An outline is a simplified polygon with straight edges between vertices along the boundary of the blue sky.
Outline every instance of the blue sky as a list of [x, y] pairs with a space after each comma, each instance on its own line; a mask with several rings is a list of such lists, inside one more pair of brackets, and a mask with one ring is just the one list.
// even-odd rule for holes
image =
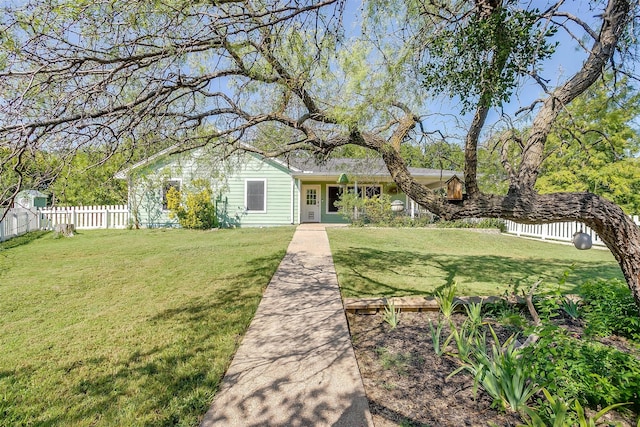
[[[579, 69], [586, 58], [586, 52], [577, 50], [580, 44], [565, 31], [561, 30], [556, 35], [555, 39], [559, 44], [553, 57], [545, 63], [540, 73], [541, 77], [548, 81], [549, 90], [553, 88], [557, 83], [565, 80]], [[531, 80], [530, 80], [513, 95], [512, 102], [502, 107], [505, 113], [512, 115], [522, 107], [530, 105], [533, 101], [544, 95], [542, 88]], [[430, 103], [428, 107], [429, 112], [438, 112], [451, 115], [441, 117], [441, 124], [451, 130], [456, 126], [453, 117], [469, 122], [471, 115], [462, 116], [455, 100], [451, 101], [442, 98]], [[578, 0], [566, 0], [561, 10], [570, 12], [578, 16], [589, 24], [593, 24], [599, 11], [593, 9], [592, 3]], [[363, 3], [359, 0], [348, 0], [344, 16], [346, 33], [352, 37], [357, 37], [359, 33], [360, 10]], [[524, 6], [546, 10], [551, 2], [544, 0], [530, 0], [521, 2]], [[576, 24], [568, 23], [568, 28], [579, 36], [584, 32]], [[501, 115], [500, 111], [494, 110], [490, 115], [490, 121], [498, 120]]]

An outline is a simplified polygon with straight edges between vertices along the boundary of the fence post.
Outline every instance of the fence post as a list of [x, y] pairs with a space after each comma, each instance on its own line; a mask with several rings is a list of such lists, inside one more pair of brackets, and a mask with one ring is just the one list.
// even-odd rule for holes
[[19, 226], [18, 220], [18, 216], [14, 209], [14, 211], [12, 213], [12, 220], [13, 224], [12, 225], [12, 229], [11, 233], [12, 237], [16, 237], [18, 234], [18, 224]]

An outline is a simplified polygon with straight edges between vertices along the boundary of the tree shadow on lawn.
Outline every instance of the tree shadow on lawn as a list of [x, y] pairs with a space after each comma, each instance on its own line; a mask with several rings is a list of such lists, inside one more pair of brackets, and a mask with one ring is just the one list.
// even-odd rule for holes
[[[570, 271], [565, 293], [577, 293], [579, 285], [586, 281], [598, 278], [622, 278], [622, 273], [618, 265], [613, 262], [595, 262], [587, 261], [573, 264], [568, 260], [543, 259], [539, 258], [521, 259], [492, 255], [463, 255], [458, 257], [434, 253], [423, 253], [417, 254], [410, 251], [382, 250], [367, 248], [351, 248], [333, 252], [333, 258], [336, 265], [346, 269], [343, 274], [357, 277], [362, 284], [340, 283], [344, 294], [362, 295], [364, 289], [374, 290], [368, 295], [377, 296], [403, 296], [431, 294], [451, 284], [462, 277], [469, 277], [473, 283], [485, 284], [494, 288], [497, 282], [504, 289], [511, 284], [516, 292], [527, 287], [539, 278], [549, 285], [556, 285], [565, 271]], [[380, 277], [392, 276], [414, 279], [415, 286], [398, 285], [381, 281]]]
[[[29, 407], [26, 401], [16, 402], [14, 417], [41, 425], [94, 425], [136, 422], [128, 425], [152, 425], [156, 426], [195, 425], [208, 409], [230, 360], [219, 356], [218, 348], [226, 348], [230, 358], [254, 315], [262, 293], [285, 251], [279, 251], [273, 255], [252, 260], [248, 272], [228, 278], [226, 287], [207, 295], [193, 298], [177, 306], [165, 309], [146, 319], [141, 319], [141, 329], [150, 327], [160, 333], [168, 329], [178, 331], [173, 335], [154, 343], [153, 336], [143, 335], [133, 338], [143, 341], [138, 345], [132, 345], [125, 353], [121, 347], [116, 350], [123, 355], [117, 358], [109, 356], [109, 349], [96, 344], [97, 350], [93, 356], [85, 353], [72, 362], [52, 367], [36, 367], [29, 372], [12, 372], [24, 385], [37, 380], [37, 371], [44, 369], [56, 371], [55, 377], [63, 378], [60, 391], [64, 398], [56, 397], [56, 390], [48, 389], [55, 395], [45, 398], [47, 407]], [[122, 340], [131, 340], [131, 336], [125, 336]], [[36, 395], [31, 401], [39, 400]]]
[[34, 231], [12, 238], [0, 243], [0, 252], [2, 251], [21, 246], [26, 245], [47, 235], [52, 232], [40, 230], [38, 231]]

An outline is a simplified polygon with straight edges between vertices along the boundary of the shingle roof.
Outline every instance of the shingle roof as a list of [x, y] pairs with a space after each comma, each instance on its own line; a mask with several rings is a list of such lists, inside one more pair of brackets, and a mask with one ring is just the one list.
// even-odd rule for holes
[[[333, 158], [320, 162], [312, 158], [301, 159], [297, 157], [282, 161], [286, 164], [302, 171], [306, 174], [319, 175], [339, 175], [343, 173], [351, 175], [384, 176], [389, 176], [388, 170], [383, 160], [379, 158], [366, 158], [362, 159], [348, 158]], [[435, 169], [409, 167], [410, 173], [415, 177], [451, 177], [457, 173], [454, 171]]]

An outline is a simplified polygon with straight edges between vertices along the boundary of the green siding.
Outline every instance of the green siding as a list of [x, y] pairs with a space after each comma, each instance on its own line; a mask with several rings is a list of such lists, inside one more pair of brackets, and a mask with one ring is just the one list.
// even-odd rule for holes
[[[235, 220], [235, 224], [239, 226], [262, 226], [291, 224], [297, 222], [297, 210], [294, 208], [293, 219], [291, 213], [292, 191], [295, 196], [295, 190], [292, 186], [294, 181], [287, 170], [275, 162], [267, 159], [260, 159], [253, 155], [246, 155], [241, 167], [227, 180], [228, 190], [222, 197], [226, 206], [226, 215]], [[266, 212], [253, 212], [245, 210], [245, 181], [252, 180], [265, 180], [266, 186]], [[295, 199], [295, 205], [299, 204]]]
[[[137, 210], [142, 227], [178, 227], [177, 220], [169, 218], [169, 212], [162, 209], [162, 185], [165, 180], [180, 180], [182, 192], [189, 191], [191, 182], [196, 179], [204, 179], [210, 182], [216, 196], [216, 205], [221, 226], [227, 227], [267, 226], [296, 224], [300, 221], [301, 190], [304, 185], [319, 185], [321, 199], [320, 222], [342, 224], [349, 222], [339, 214], [328, 212], [328, 186], [336, 185], [335, 181], [316, 182], [293, 179], [289, 170], [274, 160], [262, 158], [254, 154], [246, 153], [223, 162], [203, 149], [197, 149], [177, 155], [164, 157], [135, 170], [135, 176], [130, 184], [130, 207]], [[247, 180], [264, 180], [266, 187], [266, 208], [264, 212], [247, 212], [245, 200], [245, 184]], [[400, 193], [391, 195], [392, 200], [401, 200], [406, 203], [406, 196]], [[361, 183], [365, 185], [377, 183]]]
[[[293, 180], [288, 170], [272, 160], [262, 159], [252, 154], [244, 154], [225, 162], [218, 161], [201, 149], [191, 151], [173, 156], [167, 156], [135, 171], [134, 183], [130, 185], [130, 206], [137, 209], [140, 223], [144, 227], [178, 227], [177, 220], [169, 218], [169, 212], [162, 209], [162, 185], [165, 180], [181, 180], [181, 191], [188, 191], [192, 181], [196, 179], [204, 179], [210, 182], [216, 195], [216, 202], [218, 213], [222, 226], [260, 226], [292, 224], [297, 221], [298, 189], [292, 187]], [[245, 208], [245, 182], [248, 179], [266, 180], [266, 213], [247, 212]], [[292, 192], [296, 195], [292, 219], [291, 208]]]

